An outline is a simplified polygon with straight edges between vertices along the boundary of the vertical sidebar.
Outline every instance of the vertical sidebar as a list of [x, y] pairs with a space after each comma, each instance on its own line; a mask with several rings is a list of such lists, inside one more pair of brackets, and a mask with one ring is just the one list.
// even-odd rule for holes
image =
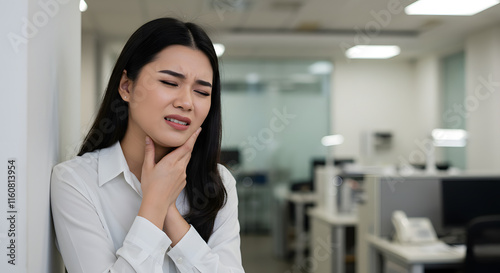
[[0, 106], [0, 123], [1, 127], [0, 142], [0, 234], [0, 273], [17, 273], [26, 272], [26, 206], [27, 138], [27, 85], [28, 79], [27, 68], [27, 38], [28, 33], [24, 19], [28, 17], [28, 0], [11, 2], [7, 7], [0, 9], [0, 48], [2, 57], [0, 79], [2, 83]]

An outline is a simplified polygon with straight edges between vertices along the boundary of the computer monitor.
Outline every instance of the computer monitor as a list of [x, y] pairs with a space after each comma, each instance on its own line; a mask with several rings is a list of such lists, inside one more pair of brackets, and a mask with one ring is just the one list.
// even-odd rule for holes
[[240, 164], [240, 154], [238, 149], [231, 149], [227, 148], [221, 150], [220, 159], [220, 163], [221, 163], [226, 166], [231, 167]]
[[468, 223], [473, 219], [480, 216], [491, 215], [500, 215], [500, 177], [456, 177], [452, 178], [442, 178], [442, 220], [443, 228], [449, 230], [453, 229], [464, 230]]

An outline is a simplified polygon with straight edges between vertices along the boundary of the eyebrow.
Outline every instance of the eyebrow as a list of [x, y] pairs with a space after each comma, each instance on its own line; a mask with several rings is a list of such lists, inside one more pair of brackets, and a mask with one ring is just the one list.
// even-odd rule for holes
[[[180, 73], [170, 70], [162, 70], [158, 72], [166, 74], [182, 79], [186, 79], [186, 76]], [[206, 81], [202, 80], [196, 80], [196, 84], [197, 83], [204, 86], [211, 87], [212, 87], [212, 84]]]

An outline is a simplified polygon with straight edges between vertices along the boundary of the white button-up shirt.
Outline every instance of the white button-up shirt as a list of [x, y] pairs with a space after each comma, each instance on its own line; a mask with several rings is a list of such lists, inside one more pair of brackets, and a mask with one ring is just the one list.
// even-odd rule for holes
[[[119, 142], [110, 147], [92, 152], [57, 165], [53, 169], [51, 185], [51, 205], [58, 246], [69, 273], [83, 272], [88, 273], [115, 272], [123, 273], [132, 272], [158, 273], [163, 272], [201, 272], [205, 273], [224, 272], [244, 272], [241, 261], [240, 242], [237, 203], [237, 195], [234, 178], [227, 169], [219, 165], [220, 174], [228, 195], [226, 205], [218, 212], [214, 225], [213, 232], [207, 244], [192, 226], [180, 241], [174, 247], [170, 247], [171, 241], [166, 234], [145, 218], [137, 216], [142, 198], [141, 184], [128, 167]], [[189, 207], [188, 201], [183, 189], [176, 201], [177, 208], [182, 215], [187, 214]]]

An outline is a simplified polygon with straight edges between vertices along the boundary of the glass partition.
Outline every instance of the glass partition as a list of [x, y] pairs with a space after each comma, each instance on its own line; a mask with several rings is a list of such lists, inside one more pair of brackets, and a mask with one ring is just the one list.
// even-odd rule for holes
[[[443, 105], [442, 124], [443, 128], [454, 129], [466, 129], [466, 117], [465, 109], [459, 107], [464, 105], [466, 95], [465, 86], [465, 56], [464, 52], [460, 52], [446, 57], [442, 59], [443, 79]], [[444, 148], [443, 154], [444, 160], [453, 166], [465, 170], [466, 168], [466, 147], [454, 147], [452, 148]]]
[[320, 139], [329, 133], [329, 92], [332, 64], [324, 61], [257, 60], [226, 60], [221, 63], [223, 116], [223, 149], [237, 149], [240, 153], [240, 164], [237, 171], [247, 172], [278, 171], [286, 173], [289, 181], [300, 181], [310, 179], [311, 170], [310, 166], [313, 158], [326, 156], [326, 148], [320, 144]]
[[293, 185], [301, 185], [305, 188], [312, 186], [312, 166], [314, 158], [324, 158], [328, 149], [320, 144], [321, 138], [329, 133], [329, 92], [332, 64], [324, 61], [260, 60], [224, 60], [221, 64], [222, 91], [223, 131], [222, 149], [224, 157], [229, 161], [238, 162], [231, 168], [237, 180], [239, 200], [239, 217], [242, 233], [256, 233], [269, 232], [272, 226], [276, 227], [285, 222], [281, 217], [289, 213], [283, 200], [276, 196], [276, 191], [290, 189]]

